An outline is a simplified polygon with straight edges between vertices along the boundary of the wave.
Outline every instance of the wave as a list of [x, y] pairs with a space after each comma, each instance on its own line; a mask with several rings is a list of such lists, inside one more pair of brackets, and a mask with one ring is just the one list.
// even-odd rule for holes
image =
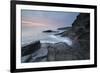
[[66, 37], [57, 36], [53, 35], [49, 35], [48, 39], [40, 40], [41, 43], [54, 43], [63, 42], [71, 46], [72, 44], [72, 40], [70, 38]]

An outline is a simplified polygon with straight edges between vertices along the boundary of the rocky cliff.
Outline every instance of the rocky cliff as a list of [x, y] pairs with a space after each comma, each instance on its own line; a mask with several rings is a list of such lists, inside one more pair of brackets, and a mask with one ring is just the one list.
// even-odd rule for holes
[[[72, 27], [72, 28], [67, 31], [64, 31], [62, 34], [62, 36], [67, 36], [73, 39], [73, 43], [79, 42], [80, 46], [81, 51], [82, 49], [81, 54], [85, 54], [83, 55], [85, 60], [85, 58], [88, 59], [90, 58], [90, 14], [88, 13], [80, 13], [77, 17], [75, 21], [73, 22]], [[73, 47], [74, 49], [74, 46]]]

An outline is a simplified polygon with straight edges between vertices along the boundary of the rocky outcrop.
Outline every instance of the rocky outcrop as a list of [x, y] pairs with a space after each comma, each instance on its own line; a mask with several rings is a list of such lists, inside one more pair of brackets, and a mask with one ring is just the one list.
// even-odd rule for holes
[[[39, 47], [41, 48], [36, 51], [30, 54], [26, 55], [21, 58], [22, 60], [21, 59], [22, 63], [31, 62], [37, 62], [52, 61], [57, 61], [72, 60], [79, 60], [83, 57], [82, 56], [79, 51], [81, 50], [79, 48], [75, 49], [74, 49], [70, 46], [63, 42], [59, 42], [59, 43], [52, 44], [48, 43], [44, 43], [40, 44], [43, 46]], [[77, 44], [76, 47], [78, 47]]]
[[61, 27], [63, 28], [58, 28], [58, 30], [66, 30], [67, 29], [68, 30], [72, 28], [70, 27]]
[[83, 59], [89, 59], [90, 57], [90, 14], [88, 13], [80, 13], [77, 17], [75, 21], [73, 22], [72, 27], [72, 28], [68, 30], [63, 32], [62, 35], [63, 36], [68, 36], [69, 37], [73, 40], [73, 46], [71, 47], [76, 48], [74, 47], [75, 45], [74, 44], [77, 42], [79, 42], [80, 46], [80, 50], [81, 48], [80, 53], [83, 54]]
[[57, 32], [59, 31], [48, 30], [46, 30], [42, 32], [48, 33]]
[[23, 56], [28, 55], [33, 53], [39, 49], [40, 49], [41, 45], [40, 41], [35, 41], [37, 42], [32, 42], [32, 43], [21, 48], [21, 56]]
[[47, 45], [43, 46], [44, 44], [41, 44], [40, 41], [35, 41], [37, 42], [34, 42], [30, 44], [23, 47], [22, 48], [21, 54], [22, 52], [21, 56], [22, 54], [21, 59], [22, 64], [23, 63], [32, 62], [38, 62], [47, 61], [47, 57], [48, 51], [46, 47], [46, 46]]
[[22, 58], [21, 62], [23, 63], [30, 62], [42, 62], [47, 61], [47, 56], [48, 52], [47, 48], [41, 48], [35, 52], [32, 53], [22, 57], [21, 60]]
[[72, 60], [82, 60], [89, 59], [85, 56], [84, 58], [84, 54], [86, 53], [84, 50], [80, 49], [80, 45], [76, 42], [73, 46], [73, 47], [70, 46], [65, 43], [61, 42], [57, 43], [53, 45], [48, 46], [47, 50], [48, 48], [48, 57], [47, 55], [48, 61], [63, 61], [67, 60], [65, 61]]
[[65, 43], [61, 42], [60, 42], [58, 43], [57, 43], [48, 47], [48, 61], [59, 61], [70, 60], [74, 59], [74, 56], [72, 56], [71, 49], [72, 48]]

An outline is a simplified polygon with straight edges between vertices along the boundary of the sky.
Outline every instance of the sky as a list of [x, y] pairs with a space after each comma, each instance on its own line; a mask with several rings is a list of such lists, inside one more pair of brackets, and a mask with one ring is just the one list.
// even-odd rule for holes
[[73, 21], [77, 18], [75, 17], [80, 13], [72, 12], [59, 12], [45, 11], [41, 11], [27, 10], [22, 10], [21, 13], [22, 11], [21, 15], [22, 14], [21, 18], [22, 16], [22, 27], [26, 27], [24, 26], [29, 27], [45, 27], [49, 29], [52, 28], [56, 28], [63, 27], [72, 26]]
[[73, 12], [62, 12], [48, 11], [43, 11], [29, 10], [21, 10], [21, 18], [22, 32], [22, 41], [32, 40], [34, 36], [34, 39], [40, 39], [38, 38], [43, 36], [45, 35], [41, 34], [42, 31], [49, 30], [55, 30], [53, 31], [57, 30], [57, 28], [65, 27], [72, 26], [72, 24], [76, 18], [79, 13]]

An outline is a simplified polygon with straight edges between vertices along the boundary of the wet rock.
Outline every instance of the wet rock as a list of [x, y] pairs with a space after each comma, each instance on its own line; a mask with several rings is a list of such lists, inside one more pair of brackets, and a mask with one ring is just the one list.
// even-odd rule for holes
[[46, 47], [46, 44], [41, 44], [41, 47], [36, 51], [31, 53], [24, 56], [22, 56], [21, 61], [22, 63], [35, 62], [43, 62], [47, 61], [47, 57], [48, 51]]
[[21, 62], [24, 63], [29, 62], [31, 60], [32, 56], [30, 53], [29, 55], [28, 55], [21, 57]]
[[22, 46], [21, 52], [21, 56], [23, 56], [28, 55], [33, 53], [39, 49], [40, 49], [41, 45], [40, 41], [35, 41], [37, 42], [32, 42], [32, 43], [23, 47]]
[[[73, 52], [71, 47], [65, 43], [61, 42], [57, 43], [48, 47], [48, 61], [58, 61], [71, 60], [78, 59], [78, 58]], [[74, 52], [75, 52], [75, 51], [74, 50]]]
[[48, 57], [47, 55], [48, 61], [55, 61], [55, 57], [56, 53], [55, 54], [55, 49], [54, 45], [50, 45], [47, 47], [48, 51]]

